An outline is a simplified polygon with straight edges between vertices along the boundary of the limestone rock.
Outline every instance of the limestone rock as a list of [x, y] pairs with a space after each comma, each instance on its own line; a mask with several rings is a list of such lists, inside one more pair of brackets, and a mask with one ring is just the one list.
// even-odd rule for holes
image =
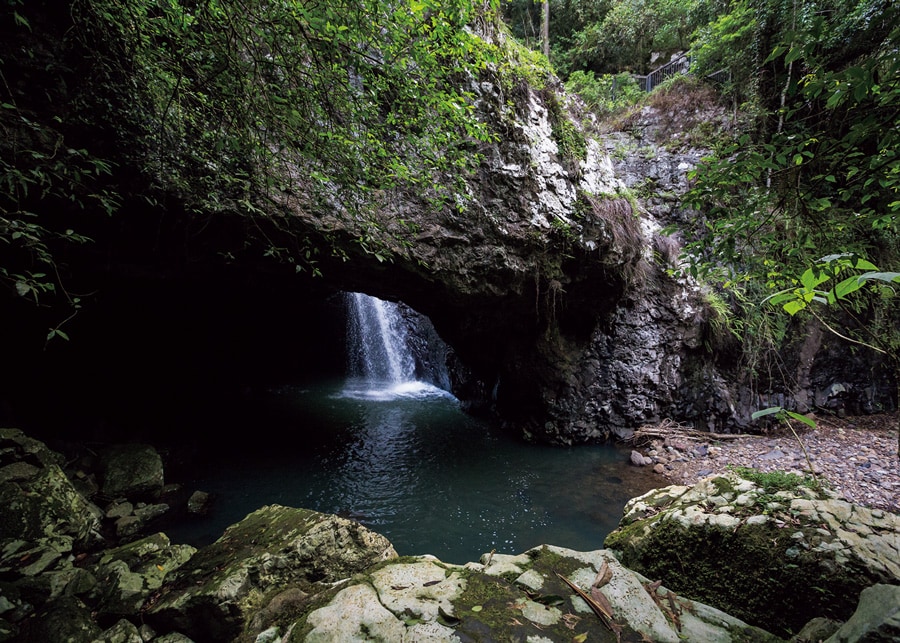
[[79, 493], [57, 464], [50, 464], [41, 468], [29, 479], [9, 480], [0, 484], [0, 504], [4, 509], [0, 517], [0, 539], [19, 539], [33, 542], [50, 537], [70, 538], [74, 544], [83, 545], [97, 542], [102, 512]]
[[877, 584], [862, 591], [857, 609], [850, 618], [834, 635], [827, 639], [826, 643], [850, 643], [860, 641], [874, 643], [900, 640], [900, 586], [896, 585]]
[[73, 597], [63, 597], [48, 603], [32, 618], [22, 628], [22, 641], [26, 643], [92, 643], [103, 630], [93, 621], [89, 608], [81, 601]]
[[673, 486], [652, 491], [627, 503], [619, 528], [607, 537], [606, 546], [617, 551], [625, 566], [663, 582], [685, 596], [709, 603], [752, 624], [762, 625], [783, 636], [798, 630], [813, 617], [823, 616], [843, 621], [854, 611], [859, 591], [875, 583], [900, 583], [900, 516], [851, 504], [825, 492], [817, 493], [801, 484], [792, 490], [771, 491], [733, 473], [705, 479], [693, 487]]
[[[98, 542], [102, 512], [78, 492], [61, 468], [63, 457], [49, 449], [43, 442], [29, 437], [17, 429], [0, 429], [0, 506], [4, 507], [0, 515], [0, 543], [4, 544], [0, 554], [0, 568], [27, 568], [24, 573], [33, 575], [49, 566], [51, 560], [67, 553], [75, 546], [86, 546]], [[16, 551], [25, 565], [10, 565], [9, 554]], [[30, 543], [24, 547], [19, 542]]]
[[112, 447], [103, 454], [101, 461], [102, 493], [110, 497], [124, 496], [130, 499], [139, 498], [158, 498], [164, 486], [164, 472], [162, 459], [157, 451], [150, 445], [134, 444], [126, 444]]
[[820, 643], [826, 640], [838, 630], [843, 624], [840, 622], [822, 617], [817, 617], [808, 622], [800, 631], [790, 639], [790, 643]]
[[208, 493], [197, 490], [192, 493], [187, 502], [187, 511], [192, 514], [204, 514], [208, 512], [210, 499]]
[[160, 588], [168, 575], [182, 566], [197, 550], [189, 545], [172, 545], [165, 534], [158, 533], [137, 541], [106, 551], [94, 567], [96, 577], [101, 580], [93, 593], [95, 608], [100, 615], [128, 616], [138, 613], [151, 594]]
[[[228, 528], [218, 541], [202, 549], [175, 573], [159, 600], [146, 615], [147, 621], [161, 631], [178, 630], [199, 641], [232, 640], [240, 634], [256, 612], [287, 590], [295, 589], [308, 593], [317, 593], [327, 584], [345, 579], [377, 563], [397, 556], [391, 544], [383, 537], [348, 519], [307, 510], [270, 505], [253, 512], [240, 522]], [[263, 621], [256, 626], [264, 629], [270, 625]]]
[[[42, 442], [28, 436], [19, 429], [9, 428], [1, 428], [0, 433], [0, 462], [4, 465], [15, 463], [26, 463], [38, 468], [42, 468], [51, 465], [64, 465], [64, 459], [62, 455], [51, 450]], [[2, 466], [0, 471], [6, 468]], [[4, 476], [0, 476], [1, 481]]]
[[[432, 557], [405, 558], [381, 565], [315, 600], [322, 604], [294, 621], [283, 621], [273, 634], [284, 635], [283, 640], [329, 643], [369, 640], [442, 642], [487, 640], [506, 641], [616, 641], [615, 628], [625, 640], [647, 640], [676, 643], [682, 640], [711, 642], [724, 641], [776, 641], [780, 639], [707, 606], [684, 599], [624, 568], [609, 551], [580, 552], [544, 545], [518, 556], [494, 555], [464, 566], [445, 564]], [[608, 627], [558, 575], [558, 571], [588, 593], [602, 568], [612, 573], [600, 589], [612, 611], [614, 623]]]
[[636, 450], [632, 450], [630, 456], [630, 460], [633, 465], [638, 466], [645, 466], [653, 463], [650, 458], [646, 457]]
[[121, 619], [113, 625], [103, 632], [91, 642], [93, 643], [145, 643], [138, 628], [128, 620]]

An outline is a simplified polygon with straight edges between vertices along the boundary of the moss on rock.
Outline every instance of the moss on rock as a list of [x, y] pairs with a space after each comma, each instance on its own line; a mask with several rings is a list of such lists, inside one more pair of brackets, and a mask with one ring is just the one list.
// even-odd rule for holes
[[[618, 552], [623, 564], [653, 580], [660, 580], [678, 593], [708, 604], [783, 636], [797, 631], [812, 618], [822, 616], [840, 620], [847, 619], [854, 610], [860, 591], [875, 582], [898, 581], [889, 561], [880, 559], [881, 533], [891, 534], [890, 520], [854, 529], [852, 524], [866, 521], [870, 512], [852, 510], [851, 504], [831, 498], [819, 499], [802, 487], [775, 492], [732, 473], [703, 481], [691, 489], [657, 490], [630, 502], [620, 528], [608, 536], [604, 545]], [[899, 517], [894, 528], [900, 528]]]

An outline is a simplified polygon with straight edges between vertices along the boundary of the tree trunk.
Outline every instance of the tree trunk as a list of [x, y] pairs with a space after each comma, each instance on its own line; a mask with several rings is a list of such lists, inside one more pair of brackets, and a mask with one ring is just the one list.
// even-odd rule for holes
[[542, 24], [541, 29], [542, 33], [543, 53], [549, 59], [550, 52], [549, 33], [550, 5], [550, 0], [542, 0]]

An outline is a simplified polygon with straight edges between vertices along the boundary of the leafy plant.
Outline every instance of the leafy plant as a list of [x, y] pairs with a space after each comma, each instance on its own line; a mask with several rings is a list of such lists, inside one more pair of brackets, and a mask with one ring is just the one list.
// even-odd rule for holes
[[813, 476], [802, 476], [792, 473], [780, 471], [763, 472], [749, 467], [731, 466], [729, 468], [738, 475], [762, 488], [764, 494], [771, 496], [782, 491], [792, 491], [804, 487], [817, 491], [821, 488], [819, 481]]
[[[764, 300], [774, 306], [779, 305], [791, 316], [807, 309], [827, 329], [837, 336], [852, 343], [864, 346], [886, 356], [892, 363], [900, 397], [900, 329], [895, 327], [879, 332], [859, 317], [853, 307], [855, 296], [870, 291], [895, 303], [897, 296], [894, 284], [900, 284], [900, 272], [882, 272], [869, 261], [851, 253], [843, 253], [823, 257], [801, 275], [797, 284], [790, 288], [779, 291]], [[840, 307], [843, 313], [855, 322], [851, 330], [842, 332], [826, 321], [815, 309], [815, 305]], [[774, 413], [784, 418], [798, 419], [814, 427], [813, 421], [798, 414], [778, 407], [755, 412], [754, 418]], [[900, 455], [900, 434], [898, 434], [898, 455]]]
[[565, 84], [566, 90], [571, 93], [577, 94], [591, 111], [600, 116], [607, 115], [630, 107], [638, 103], [645, 95], [641, 90], [637, 81], [631, 74], [621, 73], [614, 75], [606, 74], [596, 78], [592, 71], [578, 71], [571, 72]]

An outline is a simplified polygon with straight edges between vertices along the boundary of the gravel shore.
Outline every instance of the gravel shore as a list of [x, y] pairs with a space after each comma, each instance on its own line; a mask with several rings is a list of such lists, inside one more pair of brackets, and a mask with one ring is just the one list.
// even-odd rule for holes
[[[809, 456], [809, 461], [816, 476], [849, 501], [864, 506], [900, 513], [900, 462], [897, 455], [897, 413], [850, 417], [817, 417], [814, 430], [797, 421], [793, 426]], [[703, 440], [678, 436], [677, 431], [664, 439], [656, 439], [636, 451], [645, 456], [643, 462], [673, 484], [690, 485], [707, 476], [722, 472], [729, 466], [751, 467], [761, 471], [786, 471], [809, 476], [810, 470], [802, 447], [790, 430], [781, 426], [777, 431], [764, 435], [728, 440]]]

